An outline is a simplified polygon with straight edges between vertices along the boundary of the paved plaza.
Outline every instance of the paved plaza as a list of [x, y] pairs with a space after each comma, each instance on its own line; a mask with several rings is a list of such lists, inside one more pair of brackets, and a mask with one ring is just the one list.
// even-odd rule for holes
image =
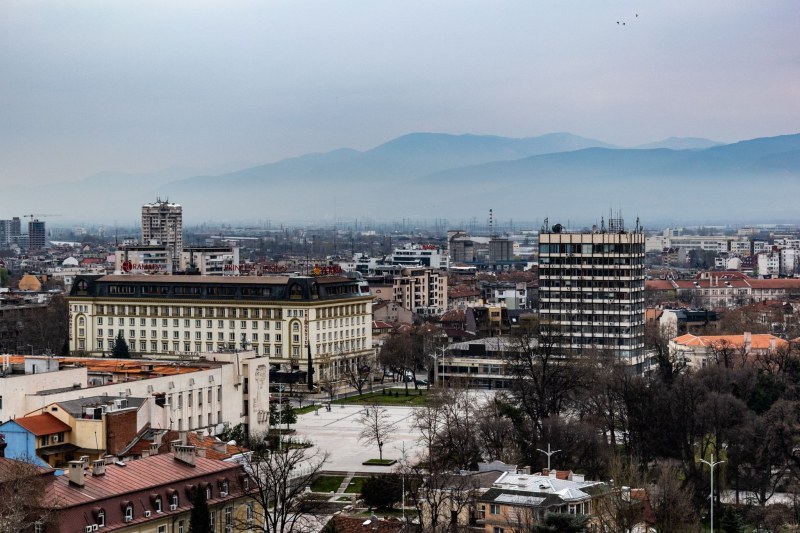
[[[350, 472], [391, 472], [395, 466], [368, 466], [361, 464], [367, 460], [379, 457], [377, 445], [359, 442], [359, 435], [364, 427], [359, 422], [359, 414], [364, 410], [364, 406], [354, 405], [332, 405], [330, 411], [320, 407], [316, 415], [312, 412], [299, 416], [295, 426], [297, 439], [313, 442], [317, 449], [329, 452], [330, 456], [323, 470]], [[421, 449], [417, 441], [419, 435], [411, 427], [413, 416], [413, 407], [385, 406], [386, 411], [396, 428], [383, 448], [383, 456], [387, 459], [401, 459], [404, 447], [407, 459], [412, 459], [418, 455]]]

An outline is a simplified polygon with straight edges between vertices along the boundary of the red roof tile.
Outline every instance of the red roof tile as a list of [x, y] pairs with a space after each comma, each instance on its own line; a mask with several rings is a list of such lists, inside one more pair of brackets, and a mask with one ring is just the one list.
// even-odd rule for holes
[[13, 421], [37, 436], [49, 435], [58, 433], [71, 431], [71, 427], [54, 416], [48, 413], [17, 418]]

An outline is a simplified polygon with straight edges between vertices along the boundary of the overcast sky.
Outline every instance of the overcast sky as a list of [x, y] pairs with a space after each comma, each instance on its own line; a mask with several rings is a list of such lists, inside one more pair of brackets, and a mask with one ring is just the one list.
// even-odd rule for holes
[[366, 149], [406, 133], [418, 131], [490, 134], [521, 137], [564, 131], [623, 145], [633, 145], [675, 136], [698, 136], [723, 142], [797, 132], [800, 119], [800, 4], [797, 0], [675, 0], [655, 2], [584, 0], [298, 0], [218, 1], [134, 0], [1, 0], [0, 5], [0, 184], [73, 180], [106, 170], [141, 172], [176, 166], [202, 167], [237, 161], [261, 163], [310, 152], [347, 147]]

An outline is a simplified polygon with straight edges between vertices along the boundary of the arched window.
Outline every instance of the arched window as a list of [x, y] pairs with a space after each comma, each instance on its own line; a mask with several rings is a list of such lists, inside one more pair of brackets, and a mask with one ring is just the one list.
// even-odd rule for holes
[[174, 510], [178, 508], [179, 504], [179, 496], [176, 491], [176, 493], [172, 494], [171, 499], [171, 510]]
[[163, 509], [162, 508], [162, 501], [161, 496], [157, 496], [154, 502], [154, 508], [157, 513], [161, 513]]
[[125, 514], [124, 512], [125, 522], [129, 522], [133, 520], [133, 508], [132, 504], [128, 504], [125, 508]]
[[82, 315], [78, 320], [79, 326], [84, 326], [85, 324], [85, 319]]
[[206, 486], [206, 498], [207, 500], [211, 500], [212, 498], [212, 492], [211, 485], [209, 484], [207, 485]]

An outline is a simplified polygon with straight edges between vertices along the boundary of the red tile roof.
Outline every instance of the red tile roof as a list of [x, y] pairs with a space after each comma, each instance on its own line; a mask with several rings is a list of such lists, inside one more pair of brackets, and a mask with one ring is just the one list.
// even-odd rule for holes
[[[704, 347], [715, 346], [725, 343], [734, 347], [739, 347], [743, 345], [744, 341], [744, 335], [727, 335], [705, 336], [698, 336], [691, 334], [686, 334], [673, 339], [674, 343], [689, 347], [704, 346]], [[770, 334], [751, 334], [751, 349], [766, 350], [770, 349], [773, 340], [776, 347], [786, 346], [787, 342], [785, 340]]]
[[[124, 467], [113, 464], [107, 465], [105, 475], [93, 476], [90, 470], [85, 472], [83, 488], [70, 485], [68, 475], [57, 476], [51, 488], [52, 492], [49, 496], [52, 501], [56, 501], [61, 508], [74, 506], [90, 502], [119, 497], [131, 493], [171, 485], [174, 489], [183, 491], [185, 485], [192, 483], [192, 479], [213, 474], [221, 474], [233, 483], [242, 470], [240, 465], [202, 457], [195, 457], [195, 467], [175, 460], [172, 453], [151, 456], [147, 458], [127, 462]], [[181, 493], [181, 503], [187, 500], [186, 496]]]
[[71, 427], [54, 416], [49, 413], [29, 416], [14, 419], [16, 423], [37, 436], [49, 435], [58, 433], [71, 431]]
[[[403, 522], [397, 519], [379, 519], [377, 528], [376, 529], [370, 518], [365, 516], [355, 517], [339, 515], [335, 515], [331, 520], [333, 523], [333, 529], [338, 533], [371, 533], [376, 531], [379, 533], [399, 533], [404, 527]], [[371, 523], [366, 524], [367, 520]]]

